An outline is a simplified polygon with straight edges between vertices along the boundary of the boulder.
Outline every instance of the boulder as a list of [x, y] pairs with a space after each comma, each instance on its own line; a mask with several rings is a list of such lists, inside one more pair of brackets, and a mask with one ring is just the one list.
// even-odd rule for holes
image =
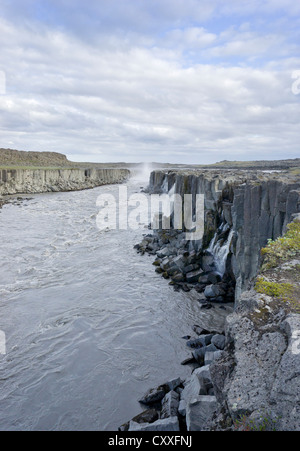
[[226, 293], [222, 287], [216, 284], [212, 285], [207, 286], [204, 292], [204, 295], [208, 298], [217, 298], [225, 295]]
[[216, 360], [222, 356], [223, 352], [219, 350], [217, 351], [212, 351], [206, 352], [204, 359], [204, 361], [205, 365], [209, 365]]
[[177, 416], [178, 412], [180, 395], [173, 390], [168, 393], [165, 396], [162, 401], [161, 419]]
[[214, 258], [212, 254], [207, 253], [206, 255], [203, 255], [202, 259], [202, 263], [201, 265], [203, 270], [206, 272], [212, 271], [212, 270], [214, 267]]
[[213, 387], [210, 371], [210, 367], [211, 366], [207, 365], [200, 368], [195, 369], [193, 373], [194, 374], [198, 377], [200, 384], [201, 389], [199, 394], [202, 395], [208, 395], [210, 389], [214, 388]]
[[187, 431], [202, 431], [212, 419], [213, 416], [217, 409], [217, 399], [213, 396], [199, 396], [194, 398], [191, 402], [187, 404], [186, 409], [186, 417]]
[[220, 334], [217, 334], [213, 336], [211, 342], [216, 348], [220, 350], [224, 350], [225, 346], [225, 336]]
[[159, 419], [159, 417], [158, 412], [154, 409], [148, 409], [143, 412], [139, 414], [132, 419], [132, 421], [140, 424], [143, 423], [152, 423]]
[[213, 334], [209, 334], [205, 335], [202, 335], [195, 339], [188, 340], [186, 344], [190, 347], [193, 348], [200, 348], [206, 346], [210, 344], [213, 337]]
[[161, 387], [151, 389], [138, 401], [141, 403], [147, 405], [153, 404], [161, 401], [164, 397], [166, 393], [166, 392], [163, 387], [159, 386]]
[[197, 283], [199, 278], [203, 273], [202, 269], [198, 269], [200, 270], [192, 271], [186, 274], [186, 279], [187, 283]]
[[129, 428], [129, 432], [133, 431], [137, 432], [152, 431], [162, 432], [166, 431], [175, 432], [180, 431], [179, 422], [177, 415], [176, 417], [172, 417], [158, 420], [156, 422], [152, 423], [151, 424], [147, 423], [140, 424], [133, 421], [130, 422]]

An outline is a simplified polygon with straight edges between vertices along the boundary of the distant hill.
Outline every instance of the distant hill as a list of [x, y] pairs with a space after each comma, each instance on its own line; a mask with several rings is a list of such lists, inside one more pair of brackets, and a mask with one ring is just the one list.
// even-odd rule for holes
[[4, 149], [0, 148], [0, 166], [27, 166], [50, 167], [54, 166], [59, 167], [72, 166], [72, 163], [68, 160], [66, 156], [62, 154], [54, 152], [33, 152], [21, 151], [9, 149]]
[[[112, 163], [72, 162], [63, 154], [55, 152], [41, 152], [23, 151], [0, 148], [0, 166], [5, 167], [44, 167], [67, 168], [71, 167], [82, 168], [91, 168], [89, 167], [102, 168], [108, 167], [115, 168], [120, 168], [137, 169], [143, 165], [143, 163], [124, 163], [126, 162]], [[285, 170], [293, 168], [300, 168], [300, 158], [295, 159], [277, 160], [245, 161], [230, 161], [226, 160], [213, 164], [206, 165], [196, 164], [192, 165], [182, 164], [158, 163], [153, 162], [147, 165], [153, 169], [184, 169], [188, 168], [195, 169], [238, 169]]]

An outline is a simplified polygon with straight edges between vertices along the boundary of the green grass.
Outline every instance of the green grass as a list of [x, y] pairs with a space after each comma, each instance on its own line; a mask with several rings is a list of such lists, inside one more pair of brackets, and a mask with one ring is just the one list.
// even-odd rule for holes
[[290, 259], [297, 256], [300, 252], [300, 222], [293, 222], [288, 225], [286, 234], [274, 241], [269, 239], [268, 245], [261, 251], [264, 258], [263, 267], [264, 270], [276, 267], [281, 263]]
[[294, 290], [294, 286], [292, 284], [288, 283], [282, 283], [272, 282], [268, 281], [261, 277], [259, 277], [256, 282], [255, 289], [258, 293], [265, 294], [269, 296], [289, 300], [292, 295]]

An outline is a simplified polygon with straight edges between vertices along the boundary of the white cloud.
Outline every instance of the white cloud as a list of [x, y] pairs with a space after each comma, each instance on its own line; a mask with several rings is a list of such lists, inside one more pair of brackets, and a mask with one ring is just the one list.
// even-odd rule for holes
[[156, 47], [143, 46], [141, 42], [132, 43], [131, 39], [122, 40], [117, 36], [99, 37], [99, 46], [64, 31], [43, 27], [36, 29], [0, 20], [0, 36], [1, 54], [0, 71], [4, 68], [7, 82], [7, 95], [0, 98], [0, 147], [7, 147], [12, 141], [16, 148], [27, 150], [51, 150], [66, 153], [72, 159], [100, 161], [161, 161], [202, 163], [237, 157], [241, 159], [298, 156], [299, 128], [297, 122], [299, 115], [299, 98], [291, 93], [291, 71], [300, 68], [300, 59], [293, 58], [270, 62], [259, 68], [246, 64], [240, 66], [196, 63], [187, 65], [183, 53], [186, 47], [217, 54], [240, 54], [244, 52], [249, 56], [258, 54], [264, 43], [264, 52], [281, 42], [281, 37], [270, 35], [259, 37], [246, 25], [240, 29], [228, 29], [226, 37], [211, 33], [202, 27], [173, 28], [166, 33], [168, 48], [156, 40]]

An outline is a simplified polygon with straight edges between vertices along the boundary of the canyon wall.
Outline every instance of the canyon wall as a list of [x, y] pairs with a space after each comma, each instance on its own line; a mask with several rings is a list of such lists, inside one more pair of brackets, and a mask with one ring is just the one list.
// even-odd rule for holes
[[151, 173], [149, 188], [150, 193], [166, 193], [170, 191], [180, 194], [183, 198], [184, 194], [205, 194], [205, 231], [202, 243], [191, 242], [190, 246], [198, 250], [200, 246], [204, 250], [208, 248], [213, 239], [218, 240], [218, 232], [221, 236], [225, 226], [232, 231], [227, 264], [234, 274], [236, 281], [236, 300], [238, 300], [243, 292], [251, 287], [252, 280], [256, 277], [260, 262], [260, 249], [267, 244], [269, 239], [273, 240], [282, 235], [286, 229], [287, 224], [292, 221], [293, 215], [300, 212], [300, 185], [299, 176], [293, 176], [286, 173], [269, 173], [254, 171], [220, 171], [209, 170], [205, 171], [155, 171]]
[[[201, 194], [205, 194], [205, 231], [202, 243], [188, 242], [189, 253], [179, 245], [177, 257], [166, 257], [176, 245], [176, 240], [157, 252], [160, 273], [164, 269], [174, 285], [177, 275], [172, 278], [172, 270], [182, 264], [183, 260], [193, 263], [193, 254], [199, 264], [191, 274], [197, 276], [194, 288], [202, 292], [201, 284], [207, 276], [212, 285], [205, 288], [204, 295], [208, 300], [198, 299], [202, 308], [217, 308], [219, 302], [226, 302], [226, 296], [221, 296], [221, 301], [214, 299], [212, 305], [210, 292], [223, 285], [212, 280], [213, 273], [207, 273], [207, 253], [216, 260], [219, 250], [226, 250], [226, 270], [235, 283], [235, 309], [226, 319], [222, 347], [207, 345], [208, 331], [202, 332], [203, 326], [199, 317], [193, 331], [201, 337], [191, 339], [188, 345], [196, 348], [191, 354], [199, 366], [185, 383], [184, 388], [180, 395], [179, 418], [185, 417], [187, 431], [217, 430], [222, 431], [299, 431], [300, 417], [300, 279], [300, 250], [299, 246], [300, 220], [300, 184], [299, 175], [292, 175], [287, 172], [278, 173], [217, 171], [159, 172], [151, 173], [149, 193]], [[272, 264], [267, 265], [266, 255], [262, 262], [260, 249], [267, 245], [268, 241], [283, 236], [276, 243]], [[171, 232], [160, 235], [163, 239], [172, 237]], [[142, 243], [142, 250], [150, 248]]]
[[80, 190], [92, 188], [103, 185], [110, 184], [121, 183], [127, 180], [131, 172], [127, 169], [117, 169], [113, 168], [101, 169], [78, 169], [74, 168], [64, 169], [38, 169], [0, 169], [0, 195], [29, 194], [47, 192]]

